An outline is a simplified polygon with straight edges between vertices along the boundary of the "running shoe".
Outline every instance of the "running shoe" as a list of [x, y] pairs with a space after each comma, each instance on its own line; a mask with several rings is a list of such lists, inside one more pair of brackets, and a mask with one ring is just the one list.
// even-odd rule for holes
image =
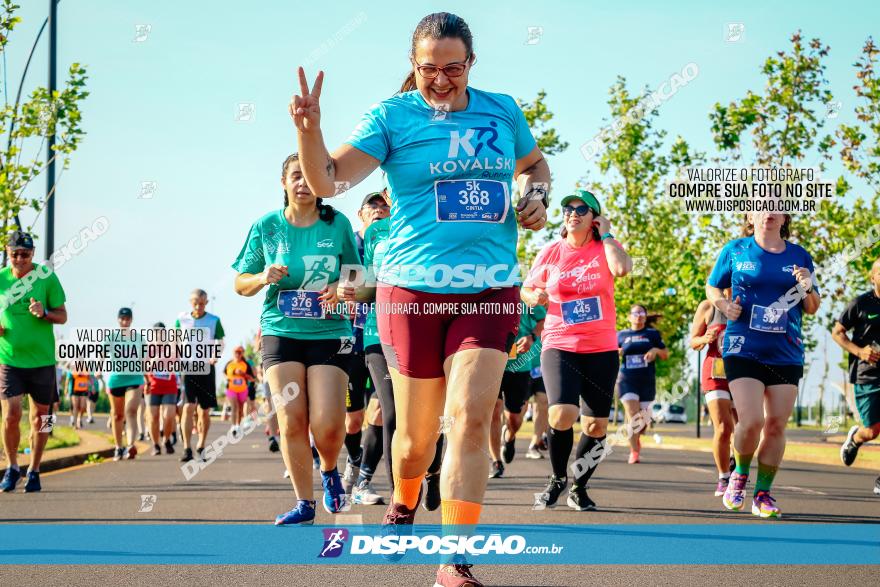
[[124, 458], [128, 460], [134, 460], [136, 457], [138, 452], [136, 446], [133, 444], [125, 449], [125, 454]]
[[537, 460], [546, 458], [544, 456], [536, 446], [530, 445], [525, 455], [525, 458]]
[[335, 467], [332, 471], [326, 472], [321, 471], [322, 479], [322, 485], [324, 489], [323, 504], [324, 508], [328, 513], [333, 514], [349, 510], [351, 506], [348, 495], [343, 491], [342, 483], [337, 469]]
[[240, 429], [238, 425], [235, 425], [231, 427], [231, 433], [233, 438], [235, 438], [239, 437], [240, 433]]
[[640, 458], [639, 453], [640, 452], [631, 450], [629, 456], [628, 460], [628, 464], [636, 464], [640, 462]]
[[268, 440], [269, 446], [269, 451], [274, 453], [279, 452], [280, 449], [278, 441], [274, 436], [270, 436]]
[[849, 466], [854, 462], [858, 454], [859, 446], [855, 443], [854, 438], [859, 429], [859, 425], [853, 425], [849, 431], [845, 440], [840, 449], [840, 456], [844, 465]]
[[298, 525], [313, 525], [316, 514], [315, 501], [303, 500], [299, 500], [295, 508], [283, 514], [277, 516], [275, 522], [275, 526]]
[[184, 451], [183, 455], [180, 459], [180, 462], [188, 462], [193, 460], [193, 453], [191, 448], [185, 448]]
[[470, 570], [473, 565], [469, 564], [460, 564], [453, 563], [442, 565], [438, 570], [434, 587], [483, 587], [484, 584], [474, 577]]
[[505, 463], [511, 463], [515, 455], [515, 436], [510, 441], [506, 440], [508, 430], [506, 424], [502, 428], [502, 440], [503, 448], [502, 455]]
[[352, 500], [354, 504], [365, 505], [369, 505], [384, 504], [384, 498], [375, 491], [372, 486], [370, 481], [363, 479], [355, 485], [352, 495]]
[[175, 452], [173, 445], [169, 439], [165, 441], [164, 445], [166, 454], [174, 454]]
[[152, 456], [156, 456], [161, 455], [161, 448], [159, 444], [154, 444], [154, 446], [151, 453]]
[[125, 456], [125, 448], [121, 447], [116, 447], [115, 450], [113, 459], [114, 461], [118, 461], [122, 460]]
[[0, 488], [4, 492], [12, 492], [21, 477], [21, 472], [17, 469], [12, 469], [11, 467], [6, 469], [6, 471], [0, 484]]
[[426, 484], [425, 499], [422, 505], [428, 511], [434, 511], [441, 506], [440, 483], [440, 476], [439, 472], [435, 474], [426, 474], [425, 478]]
[[204, 447], [197, 447], [196, 452], [198, 459], [202, 461], [206, 461], [203, 454], [204, 452]]
[[359, 463], [354, 462], [349, 458], [347, 459], [346, 466], [342, 478], [342, 484], [345, 494], [351, 494], [355, 485], [359, 477], [360, 469]]
[[145, 434], [143, 433], [139, 433], [138, 437], [138, 441], [142, 441], [141, 442], [145, 441]]
[[880, 495], [880, 477], [878, 477], [875, 481], [873, 492], [876, 495]]
[[589, 497], [586, 490], [586, 486], [573, 485], [568, 495], [567, 501], [567, 505], [571, 508], [577, 511], [592, 511], [596, 510], [596, 504]]
[[41, 491], [41, 485], [40, 481], [39, 472], [35, 472], [29, 471], [27, 474], [27, 482], [24, 488], [24, 493], [33, 493]]
[[87, 422], [90, 424], [94, 423], [94, 418], [93, 416], [89, 416]]
[[492, 479], [493, 478], [500, 478], [503, 476], [505, 468], [502, 461], [493, 461], [491, 468], [490, 474], [489, 474], [488, 478]]
[[722, 477], [724, 478], [719, 478], [717, 484], [714, 495], [717, 497], [723, 496], [727, 489], [730, 481], [730, 477]]
[[[392, 498], [391, 502], [383, 517], [382, 526], [382, 532], [383, 536], [407, 536], [412, 535], [415, 515], [418, 507], [418, 502], [413, 509], [407, 508], [405, 504], [395, 503]], [[394, 552], [382, 555], [387, 561], [398, 561], [403, 558], [404, 553]], [[419, 501], [421, 500], [421, 492], [420, 490]]]
[[285, 470], [283, 474], [283, 478], [286, 479], [290, 478], [290, 474], [289, 471]]
[[533, 421], [533, 417], [534, 417], [533, 411], [531, 406], [530, 404], [524, 416], [524, 421], [529, 422]]
[[723, 504], [728, 510], [739, 511], [743, 509], [744, 505], [744, 498], [745, 488], [748, 480], [748, 476], [735, 472], [731, 474], [728, 486], [722, 498]]
[[764, 518], [781, 518], [781, 511], [775, 504], [775, 499], [771, 497], [769, 491], [758, 491], [754, 497], [752, 507], [752, 514]]
[[544, 491], [540, 496], [541, 502], [542, 500], [547, 507], [551, 508], [555, 507], [559, 497], [565, 489], [567, 485], [567, 477], [559, 478], [551, 476], [548, 484]]

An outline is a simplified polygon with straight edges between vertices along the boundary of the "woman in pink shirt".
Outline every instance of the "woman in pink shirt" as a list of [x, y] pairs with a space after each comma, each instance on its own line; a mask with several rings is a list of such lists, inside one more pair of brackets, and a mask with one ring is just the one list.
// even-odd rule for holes
[[537, 256], [522, 289], [522, 300], [532, 307], [543, 304], [548, 310], [541, 339], [542, 345], [541, 363], [549, 404], [549, 451], [553, 473], [541, 499], [547, 507], [554, 507], [569, 478], [566, 469], [573, 445], [573, 426], [580, 412], [583, 433], [579, 441], [572, 470], [575, 479], [567, 500], [569, 507], [579, 511], [594, 510], [595, 504], [586, 493], [587, 483], [604, 454], [606, 432], [619, 365], [613, 279], [624, 276], [632, 270], [632, 260], [610, 233], [610, 221], [601, 215], [601, 207], [595, 196], [585, 189], [562, 199], [564, 223], [562, 238], [545, 246]]

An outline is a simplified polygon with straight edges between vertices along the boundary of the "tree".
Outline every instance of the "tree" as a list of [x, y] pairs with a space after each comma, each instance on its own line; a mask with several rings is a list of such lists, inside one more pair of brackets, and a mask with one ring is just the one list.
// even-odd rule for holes
[[[538, 147], [545, 156], [550, 156], [563, 151], [568, 148], [569, 144], [561, 140], [555, 128], [551, 127], [550, 123], [554, 116], [545, 103], [546, 95], [545, 90], [540, 90], [535, 100], [528, 102], [518, 100], [519, 105], [534, 136]], [[552, 238], [553, 233], [559, 228], [559, 222], [554, 222], [550, 219], [548, 210], [548, 222], [544, 229], [538, 232], [523, 229], [518, 226], [518, 258], [525, 267], [529, 267], [532, 261], [542, 245]]]
[[[823, 130], [833, 99], [823, 61], [831, 49], [815, 37], [806, 46], [799, 30], [791, 36], [791, 52], [780, 51], [765, 61], [762, 71], [766, 78], [766, 90], [759, 94], [749, 92], [742, 100], [724, 107], [717, 103], [711, 116], [713, 137], [720, 153], [729, 155], [733, 161], [748, 160], [755, 166], [778, 166], [812, 164], [823, 171], [837, 141]], [[815, 215], [795, 217], [792, 223], [792, 240], [810, 251], [817, 269], [817, 280], [825, 301], [817, 317], [805, 316], [803, 335], [806, 348], [810, 350], [816, 347], [815, 323], [827, 332], [843, 305], [846, 286], [863, 277], [859, 275], [869, 262], [871, 246], [860, 247], [855, 255], [851, 255], [853, 243], [861, 242], [867, 230], [878, 221], [877, 194], [869, 202], [858, 196], [851, 206], [844, 206], [842, 199], [852, 187], [843, 176], [836, 179], [837, 200], [821, 202]], [[877, 52], [870, 38], [856, 67], [860, 85], [856, 86], [857, 94], [865, 100], [856, 109], [857, 118], [868, 125], [874, 136], [872, 144], [859, 127], [840, 126], [836, 133], [843, 145], [841, 156], [845, 168], [868, 181], [878, 179], [877, 139], [880, 128], [880, 89], [873, 70]], [[751, 132], [751, 154], [743, 154], [743, 133]], [[820, 403], [824, 388], [819, 388]]]
[[[56, 136], [53, 159], [60, 159], [65, 170], [68, 166], [71, 154], [76, 150], [85, 133], [80, 126], [81, 120], [80, 103], [89, 95], [85, 89], [86, 71], [80, 64], [74, 63], [69, 67], [67, 84], [63, 90], [50, 92], [46, 87], [36, 87], [22, 104], [18, 99], [14, 105], [5, 104], [0, 111], [0, 134], [7, 134], [5, 149], [0, 151], [0, 213], [2, 220], [0, 231], [0, 246], [5, 247], [11, 227], [21, 228], [18, 216], [22, 209], [31, 208], [40, 212], [47, 201], [35, 198], [27, 199], [24, 195], [25, 189], [45, 168], [49, 162], [40, 160], [46, 140], [51, 136]], [[22, 20], [13, 14], [20, 7], [9, 0], [3, 0], [0, 16], [0, 52], [4, 51], [13, 29]], [[25, 156], [25, 148], [38, 145], [32, 157]]]
[[608, 103], [612, 120], [606, 127], [616, 129], [602, 137], [604, 148], [597, 160], [595, 180], [585, 176], [579, 184], [597, 194], [603, 208], [603, 214], [612, 222], [612, 231], [636, 262], [636, 271], [616, 285], [615, 300], [618, 310], [618, 328], [628, 328], [627, 311], [632, 304], [644, 305], [650, 314], [663, 314], [657, 326], [671, 351], [670, 360], [657, 364], [657, 373], [663, 387], [680, 380], [686, 366], [686, 354], [683, 344], [693, 312], [704, 296], [704, 285], [708, 262], [702, 255], [703, 247], [696, 222], [676, 203], [665, 196], [665, 181], [680, 168], [700, 164], [704, 156], [692, 151], [687, 142], [679, 136], [666, 148], [666, 131], [654, 128], [658, 112], [655, 106], [648, 106], [650, 93], [647, 87], [639, 96], [629, 92], [625, 77], [619, 76], [610, 89]]

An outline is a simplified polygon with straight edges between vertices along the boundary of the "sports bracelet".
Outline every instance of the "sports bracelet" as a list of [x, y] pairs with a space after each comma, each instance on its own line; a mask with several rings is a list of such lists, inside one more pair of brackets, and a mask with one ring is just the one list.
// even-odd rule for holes
[[615, 237], [609, 232], [608, 232], [601, 236], [601, 241], [603, 241], [607, 239], [612, 239]]

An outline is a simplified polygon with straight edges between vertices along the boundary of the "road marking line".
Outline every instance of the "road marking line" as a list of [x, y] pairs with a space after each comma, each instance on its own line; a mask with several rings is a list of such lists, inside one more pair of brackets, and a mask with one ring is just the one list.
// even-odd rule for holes
[[104, 463], [91, 462], [93, 463], [82, 463], [82, 464], [64, 468], [44, 473], [41, 473], [41, 477], [45, 477], [67, 472], [69, 472], [85, 468], [96, 466]]
[[778, 488], [782, 489], [814, 495], [826, 496], [828, 494], [821, 491], [798, 487], [796, 486], [781, 486]]
[[711, 473], [712, 472], [704, 468], [700, 468], [692, 466], [678, 466], [678, 468], [696, 472], [703, 474], [707, 473]]

